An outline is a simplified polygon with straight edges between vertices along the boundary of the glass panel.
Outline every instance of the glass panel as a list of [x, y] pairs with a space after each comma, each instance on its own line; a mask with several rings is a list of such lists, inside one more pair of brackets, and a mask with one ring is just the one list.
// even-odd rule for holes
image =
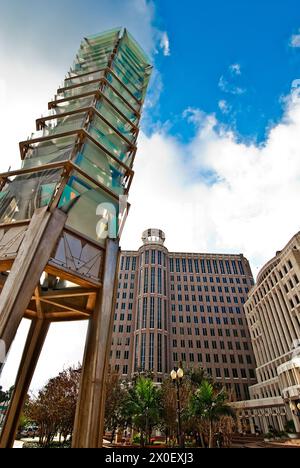
[[90, 176], [94, 178], [94, 179], [110, 189], [118, 195], [124, 193], [123, 178], [124, 180], [125, 170], [122, 166], [118, 164], [91, 141], [86, 141], [82, 150], [78, 155], [75, 161], [76, 164]]
[[98, 46], [102, 44], [104, 44], [108, 42], [116, 42], [120, 34], [121, 30], [121, 28], [114, 28], [110, 30], [105, 32], [106, 33], [92, 35], [88, 36], [84, 42], [82, 44], [83, 47], [88, 45], [93, 46]]
[[75, 114], [69, 115], [59, 118], [47, 121], [47, 125], [43, 129], [43, 136], [49, 136], [63, 133], [81, 129], [82, 128], [87, 116], [87, 112], [82, 114]]
[[125, 31], [123, 37], [123, 43], [128, 50], [129, 55], [138, 63], [148, 66], [150, 62], [149, 59], [145, 53], [130, 33], [126, 30]]
[[99, 60], [92, 62], [88, 62], [82, 63], [74, 62], [73, 66], [72, 73], [76, 73], [80, 74], [94, 71], [96, 69], [103, 68], [107, 67], [108, 61], [106, 58], [102, 60]]
[[73, 77], [70, 79], [65, 80], [64, 85], [64, 87], [69, 87], [75, 85], [77, 85], [83, 83], [87, 83], [90, 81], [92, 81], [98, 79], [100, 80], [104, 75], [104, 71], [100, 71], [96, 72], [93, 72], [88, 74], [84, 74], [84, 76], [77, 76]]
[[92, 96], [85, 97], [77, 99], [73, 99], [62, 103], [58, 103], [52, 112], [54, 114], [52, 115], [65, 113], [69, 112], [82, 108], [84, 108], [92, 106], [95, 96], [96, 95], [92, 95]]
[[70, 159], [71, 154], [75, 144], [76, 136], [62, 138], [56, 139], [49, 141], [40, 142], [32, 145], [28, 151], [27, 150], [26, 156], [22, 164], [22, 168], [29, 168], [38, 166], [54, 162], [58, 162], [63, 161]]
[[63, 169], [53, 169], [55, 170], [50, 170], [16, 176], [16, 177], [5, 185], [1, 193], [4, 194], [0, 199], [0, 224], [12, 223], [23, 220], [30, 219], [36, 209], [48, 205], [54, 192], [61, 175]]
[[101, 47], [97, 49], [94, 49], [90, 48], [83, 51], [79, 51], [77, 55], [77, 62], [79, 63], [83, 62], [101, 60], [105, 60], [109, 61], [110, 58], [114, 48], [115, 47], [111, 46], [109, 47]]
[[106, 86], [103, 91], [103, 94], [124, 114], [133, 124], [137, 124], [138, 119], [137, 118], [136, 114], [127, 106], [125, 101], [118, 96], [110, 86]]
[[117, 90], [121, 95], [135, 110], [139, 110], [140, 106], [140, 105], [131, 95], [125, 88], [112, 74], [108, 74], [107, 76], [107, 80], [111, 83], [115, 90]]
[[133, 142], [136, 137], [133, 126], [120, 115], [120, 113], [115, 110], [107, 100], [101, 99], [96, 103], [96, 107], [103, 117], [108, 121], [119, 131], [130, 141]]
[[91, 135], [113, 154], [117, 157], [122, 161], [127, 160], [129, 149], [128, 144], [118, 135], [113, 131], [113, 129], [106, 124], [99, 117], [95, 116], [88, 130]]
[[73, 88], [69, 90], [65, 90], [61, 92], [57, 95], [57, 99], [63, 99], [68, 98], [79, 95], [99, 89], [99, 84], [98, 82], [90, 84], [79, 86], [75, 88]]
[[59, 207], [68, 212], [67, 226], [98, 242], [104, 246], [106, 238], [106, 233], [108, 232], [107, 223], [109, 224], [109, 229], [110, 237], [117, 237], [119, 222], [119, 218], [123, 214], [119, 212], [119, 205], [118, 201], [74, 171], [69, 180], [68, 185], [62, 195]]
[[139, 85], [137, 81], [130, 72], [128, 68], [126, 69], [125, 70], [123, 66], [120, 66], [120, 62], [117, 60], [115, 60], [113, 65], [113, 69], [115, 73], [119, 78], [137, 99], [140, 100], [142, 96], [141, 92], [135, 87]]

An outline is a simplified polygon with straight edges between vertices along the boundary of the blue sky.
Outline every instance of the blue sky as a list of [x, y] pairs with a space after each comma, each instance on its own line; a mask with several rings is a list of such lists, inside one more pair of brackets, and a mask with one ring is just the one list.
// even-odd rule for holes
[[[266, 129], [281, 118], [282, 114], [281, 96], [288, 94], [292, 81], [300, 72], [300, 52], [288, 46], [292, 34], [298, 32], [300, 21], [300, 9], [298, 0], [230, 0], [226, 1], [220, 0], [205, 1], [191, 0], [184, 2], [168, 0], [156, 1], [158, 22], [168, 33], [170, 44], [170, 56], [166, 58], [159, 56], [156, 61], [163, 78], [164, 86], [156, 116], [162, 121], [171, 120], [172, 124], [170, 130], [184, 140], [191, 136], [192, 128], [179, 117], [187, 106], [199, 108], [208, 113], [215, 113], [220, 121], [235, 128], [241, 138], [262, 142], [266, 135]], [[224, 115], [217, 105], [222, 99], [232, 108]], [[240, 64], [240, 75], [229, 67], [234, 64]], [[221, 76], [226, 86], [221, 89]], [[237, 89], [241, 89], [241, 94], [234, 94]]]
[[[292, 83], [300, 77], [300, 17], [299, 0], [110, 0], [54, 0], [50, 2], [9, 0], [1, 0], [0, 31], [0, 125], [1, 147], [0, 172], [20, 167], [18, 142], [27, 138], [34, 129], [34, 120], [47, 110], [47, 103], [53, 96], [70, 66], [83, 36], [125, 25], [152, 58], [155, 68], [147, 99], [134, 169], [135, 175], [129, 198], [131, 208], [121, 241], [123, 250], [140, 248], [142, 231], [150, 227], [163, 229], [166, 234], [166, 246], [170, 251], [242, 253], [249, 259], [255, 277], [264, 263], [280, 250], [299, 229], [300, 169], [300, 92], [292, 89]], [[53, 324], [31, 387], [36, 390], [65, 366], [82, 360], [85, 325], [75, 324]], [[8, 388], [13, 382], [28, 324], [23, 324], [15, 342], [1, 378], [1, 384]]]

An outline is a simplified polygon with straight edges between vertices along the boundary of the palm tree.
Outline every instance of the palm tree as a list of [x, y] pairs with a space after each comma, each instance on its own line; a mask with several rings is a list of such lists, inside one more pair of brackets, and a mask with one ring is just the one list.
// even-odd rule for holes
[[160, 412], [159, 401], [159, 392], [157, 388], [153, 383], [151, 379], [143, 377], [139, 377], [132, 388], [128, 391], [128, 398], [125, 404], [127, 414], [135, 428], [141, 432], [141, 444], [144, 448], [145, 443], [149, 442], [152, 428], [158, 424]]
[[215, 388], [211, 383], [206, 380], [204, 380], [191, 398], [191, 404], [190, 406], [191, 414], [197, 418], [208, 423], [209, 427], [209, 448], [213, 448], [213, 423], [219, 420], [223, 416], [228, 416], [235, 417], [235, 413], [232, 407], [227, 404], [227, 400], [228, 398], [227, 393], [224, 388], [220, 391]]

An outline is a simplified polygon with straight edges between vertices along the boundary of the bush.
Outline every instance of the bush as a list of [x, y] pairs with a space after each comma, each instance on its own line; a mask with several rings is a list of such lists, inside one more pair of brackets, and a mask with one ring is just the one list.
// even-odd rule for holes
[[288, 433], [296, 433], [296, 430], [295, 425], [293, 420], [289, 420], [289, 422], [288, 420], [285, 426], [285, 431]]
[[53, 442], [47, 446], [43, 447], [40, 446], [38, 442], [26, 442], [23, 444], [23, 448], [28, 449], [46, 448], [49, 449], [58, 449], [71, 448], [71, 441], [64, 442], [66, 443]]
[[141, 438], [139, 434], [136, 434], [133, 438], [133, 443], [136, 444], [140, 445], [141, 443]]

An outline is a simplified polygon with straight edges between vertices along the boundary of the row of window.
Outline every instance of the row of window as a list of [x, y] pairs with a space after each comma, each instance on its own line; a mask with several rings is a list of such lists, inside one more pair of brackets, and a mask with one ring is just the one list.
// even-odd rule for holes
[[232, 296], [221, 296], [211, 295], [213, 296], [208, 295], [202, 296], [204, 295], [199, 295], [196, 299], [196, 295], [192, 295], [190, 300], [190, 296], [186, 294], [183, 296], [182, 294], [178, 294], [176, 298], [175, 294], [171, 294], [171, 299], [172, 301], [183, 302], [183, 301], [188, 302], [211, 302], [218, 303], [216, 302], [225, 303], [225, 299], [226, 299], [226, 303], [232, 303], [239, 304], [239, 299], [242, 304], [246, 303], [245, 302], [245, 297], [243, 296], [239, 297], [235, 296], [231, 297]]
[[[243, 319], [239, 318], [238, 317], [237, 323], [235, 318], [231, 317], [230, 319], [227, 317], [223, 317], [223, 321], [220, 317], [216, 317], [210, 316], [209, 317], [201, 316], [200, 321], [203, 324], [207, 324], [205, 323], [220, 325], [222, 324], [226, 325], [230, 324], [234, 326], [238, 323], [238, 325], [243, 326]], [[185, 318], [186, 323], [192, 323], [192, 317], [188, 315]], [[199, 322], [199, 317], [194, 315], [193, 319], [193, 323], [198, 324]], [[184, 323], [184, 316], [180, 315], [178, 318], [178, 323]], [[172, 315], [172, 323], [176, 323], [177, 321], [177, 317], [174, 315]]]
[[175, 289], [178, 291], [193, 292], [197, 290], [199, 292], [203, 292], [201, 291], [214, 293], [216, 292], [223, 293], [223, 292], [228, 294], [230, 292], [234, 294], [238, 293], [241, 294], [248, 294], [249, 290], [247, 287], [243, 289], [242, 287], [237, 287], [239, 288], [233, 287], [230, 288], [226, 285], [223, 289], [222, 286], [217, 286], [219, 287], [214, 286], [208, 287], [210, 286], [205, 286], [203, 287], [198, 285], [196, 289], [195, 285], [193, 285], [189, 286], [185, 284], [186, 285], [177, 284], [177, 285], [176, 289], [174, 284], [171, 284], [170, 287], [171, 291], [175, 291]]
[[136, 269], [136, 263], [137, 259], [136, 256], [131, 257], [129, 256], [123, 256], [122, 255], [121, 260], [120, 270], [122, 270], [131, 271], [129, 270], [135, 271]]
[[185, 272], [194, 273], [213, 274], [211, 273], [226, 275], [224, 274], [233, 275], [245, 275], [245, 271], [244, 269], [243, 262], [239, 260], [238, 261], [234, 260], [200, 259], [170, 258], [169, 261], [170, 272]]
[[[222, 284], [220, 283], [227, 284], [242, 284], [246, 285], [247, 283], [247, 278], [238, 278], [240, 277], [234, 278], [233, 277], [227, 278], [226, 276], [221, 278], [217, 276], [215, 277], [198, 276], [194, 277], [195, 276], [177, 275], [175, 280], [175, 275], [171, 275], [170, 277], [170, 281], [173, 282], [183, 282], [185, 283], [189, 281], [191, 283], [213, 283]], [[251, 280], [250, 279], [251, 285], [255, 283]]]
[[[207, 259], [175, 258], [171, 257], [169, 260], [169, 264], [170, 272], [187, 273], [185, 272], [200, 274], [198, 273], [207, 274], [236, 275], [241, 275], [245, 276], [245, 271], [243, 263], [241, 260], [225, 260]], [[143, 256], [144, 258], [144, 264], [161, 265], [166, 266], [166, 256], [164, 252], [153, 250], [146, 250]], [[123, 256], [121, 258], [121, 263], [120, 267], [121, 271], [136, 271], [137, 256]]]
[[126, 326], [122, 325], [114, 325], [113, 327], [113, 331], [114, 333], [119, 332], [117, 333], [122, 333], [126, 332], [127, 333], [131, 333], [131, 326], [129, 325]]
[[[225, 342], [221, 340], [220, 341], [212, 340], [204, 340], [202, 344], [201, 340], [196, 340], [195, 344], [196, 348], [200, 349], [200, 348], [204, 347], [204, 349], [219, 349], [223, 350], [227, 349], [232, 350], [236, 349], [237, 351], [241, 351], [243, 347], [244, 351], [249, 351], [249, 344], [246, 340], [241, 343], [240, 341], [234, 341], [236, 342], [229, 341]], [[192, 336], [192, 329], [188, 329], [188, 333], [187, 334], [188, 336]], [[176, 336], [177, 328], [173, 329], [173, 335]], [[185, 336], [184, 330], [183, 328], [181, 329], [183, 333], [180, 333], [180, 335]]]
[[[220, 378], [224, 377], [225, 378], [240, 378], [245, 379], [249, 378], [251, 379], [255, 379], [255, 373], [254, 369], [236, 368], [228, 368], [214, 368], [216, 375], [216, 377]], [[204, 357], [205, 359], [204, 361], [202, 353], [196, 353], [198, 354], [190, 353], [184, 353], [186, 352], [181, 353], [173, 352], [173, 361], [177, 364], [180, 360], [184, 363], [188, 362], [191, 363], [197, 362], [202, 364], [203, 362], [210, 363], [212, 362], [211, 355], [207, 353]]]
[[239, 307], [234, 307], [236, 308], [221, 306], [223, 307], [216, 306], [212, 307], [209, 305], [205, 306], [201, 305], [199, 306], [199, 310], [197, 305], [193, 305], [192, 308], [189, 304], [185, 304], [184, 308], [182, 304], [171, 304], [171, 308], [172, 312], [176, 312], [177, 309], [180, 313], [181, 312], [185, 309], [186, 312], [191, 312], [191, 311], [195, 312], [206, 313], [212, 313], [219, 314], [221, 311], [223, 315], [228, 313], [231, 314], [235, 313], [239, 315], [241, 314], [241, 308]]

